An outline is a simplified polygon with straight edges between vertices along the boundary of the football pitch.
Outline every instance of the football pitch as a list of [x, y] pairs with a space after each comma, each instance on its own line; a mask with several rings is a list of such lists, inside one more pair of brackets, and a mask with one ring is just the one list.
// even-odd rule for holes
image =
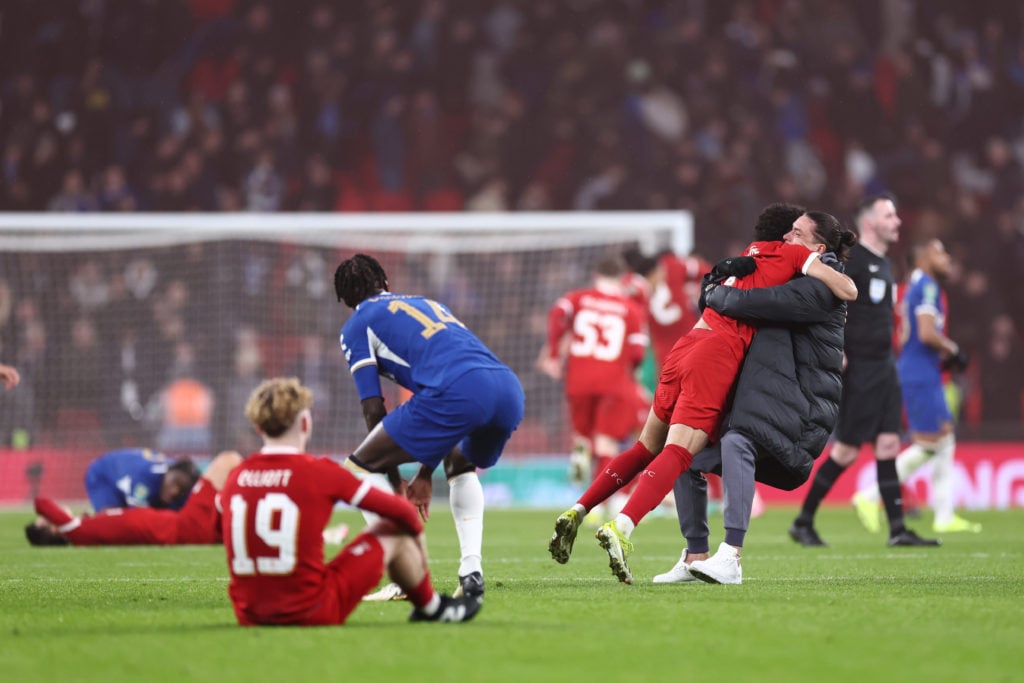
[[[983, 534], [947, 535], [942, 548], [887, 548], [884, 535], [868, 535], [849, 509], [827, 508], [820, 513], [818, 528], [830, 547], [809, 550], [795, 545], [785, 534], [794, 510], [774, 508], [753, 522], [743, 556], [744, 585], [651, 584], [651, 577], [673, 566], [683, 545], [673, 518], [650, 519], [634, 533], [633, 587], [617, 583], [591, 533], [581, 533], [569, 565], [556, 565], [545, 548], [557, 511], [489, 511], [486, 518], [484, 563], [487, 585], [484, 609], [472, 624], [407, 624], [408, 602], [363, 603], [343, 628], [239, 628], [226, 597], [226, 565], [220, 547], [38, 548], [28, 546], [21, 529], [33, 516], [26, 511], [0, 511], [0, 680], [10, 683], [48, 682], [339, 681], [680, 682], [692, 680], [763, 681], [1024, 681], [1024, 510], [969, 514], [985, 525]], [[457, 544], [450, 517], [441, 502], [427, 527], [432, 571], [438, 589], [449, 592], [456, 586]], [[711, 517], [713, 550], [721, 539], [721, 516]], [[910, 523], [923, 535], [930, 535], [930, 515]], [[359, 517], [345, 512], [337, 518], [359, 525]]]

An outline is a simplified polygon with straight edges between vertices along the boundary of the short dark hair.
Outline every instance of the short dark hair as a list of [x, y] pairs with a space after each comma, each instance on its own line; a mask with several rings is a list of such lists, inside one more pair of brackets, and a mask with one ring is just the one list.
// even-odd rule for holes
[[624, 259], [621, 256], [611, 255], [602, 258], [597, 262], [594, 268], [594, 273], [603, 277], [615, 278], [624, 275], [627, 271], [627, 267]]
[[334, 275], [334, 287], [338, 300], [353, 308], [366, 299], [387, 289], [388, 285], [387, 276], [383, 268], [377, 260], [370, 256], [359, 253], [339, 264]]
[[622, 252], [622, 256], [629, 270], [642, 276], [646, 277], [657, 267], [659, 259], [659, 255], [650, 256], [645, 254], [636, 246], [632, 246], [627, 248]]
[[177, 460], [168, 467], [168, 472], [173, 471], [178, 471], [184, 474], [189, 479], [188, 489], [195, 485], [201, 475], [199, 468], [191, 459], [185, 458]]
[[871, 210], [877, 202], [886, 200], [891, 201], [894, 205], [898, 205], [894, 195], [887, 192], [883, 192], [870, 195], [862, 199], [857, 205], [854, 216], [858, 223], [863, 214]]
[[826, 245], [827, 250], [834, 253], [839, 261], [846, 261], [850, 250], [857, 242], [857, 237], [854, 232], [843, 227], [839, 220], [830, 214], [818, 211], [808, 211], [805, 215], [815, 224], [817, 237]]
[[774, 203], [765, 207], [758, 216], [754, 229], [756, 241], [780, 241], [792, 228], [793, 223], [806, 212], [806, 208], [798, 205], [783, 203]]
[[912, 268], [916, 268], [917, 262], [921, 255], [929, 249], [938, 238], [930, 236], [926, 237], [920, 237], [912, 242], [908, 250], [907, 257], [908, 265]]

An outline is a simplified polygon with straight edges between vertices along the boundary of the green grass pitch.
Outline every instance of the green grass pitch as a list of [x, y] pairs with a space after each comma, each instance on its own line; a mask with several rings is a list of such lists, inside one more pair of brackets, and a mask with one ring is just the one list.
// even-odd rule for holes
[[[1024, 510], [969, 514], [985, 525], [982, 535], [948, 535], [941, 549], [889, 549], [883, 536], [865, 533], [849, 509], [823, 509], [817, 526], [831, 547], [805, 550], [785, 535], [794, 510], [775, 508], [753, 522], [744, 551], [744, 585], [653, 585], [650, 578], [675, 563], [682, 545], [674, 519], [656, 518], [645, 522], [634, 535], [633, 586], [620, 585], [609, 572], [605, 555], [583, 529], [569, 565], [557, 565], [548, 558], [546, 546], [557, 511], [488, 511], [484, 558], [487, 587], [485, 607], [475, 622], [464, 625], [408, 624], [408, 603], [363, 603], [344, 628], [237, 628], [227, 599], [225, 558], [220, 547], [134, 548], [32, 548], [21, 531], [32, 515], [25, 511], [0, 512], [0, 680], [7, 683], [217, 681], [506, 681], [515, 683], [720, 680], [737, 681], [1024, 681]], [[441, 591], [455, 588], [457, 545], [450, 517], [441, 503], [428, 526], [432, 572]], [[712, 516], [712, 547], [721, 540], [721, 516]], [[930, 517], [911, 522], [923, 534], [930, 529]], [[358, 518], [347, 512], [339, 517], [356, 525]]]

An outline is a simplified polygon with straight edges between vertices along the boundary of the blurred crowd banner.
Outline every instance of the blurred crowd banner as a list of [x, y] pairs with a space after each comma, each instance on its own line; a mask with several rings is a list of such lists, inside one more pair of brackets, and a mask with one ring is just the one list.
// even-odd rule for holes
[[[959, 444], [955, 469], [956, 484], [955, 498], [957, 507], [978, 510], [1024, 508], [1024, 445], [1017, 443], [979, 443]], [[566, 456], [543, 455], [537, 456], [506, 457], [496, 466], [480, 473], [489, 508], [563, 509], [577, 499], [582, 490], [568, 481]], [[30, 451], [18, 450], [0, 450], [0, 505], [22, 505], [40, 493], [66, 501], [84, 499], [83, 475], [92, 455], [87, 452], [63, 449], [41, 448]], [[841, 478], [825, 500], [826, 504], [847, 505], [856, 488], [874, 483], [875, 463], [869, 449], [865, 449], [850, 471]], [[758, 484], [758, 490], [767, 505], [799, 506], [809, 484], [793, 491], [782, 491]], [[914, 501], [923, 505], [930, 499], [929, 469], [926, 465], [906, 483]], [[435, 481], [435, 495], [447, 496], [447, 489], [442, 480]]]

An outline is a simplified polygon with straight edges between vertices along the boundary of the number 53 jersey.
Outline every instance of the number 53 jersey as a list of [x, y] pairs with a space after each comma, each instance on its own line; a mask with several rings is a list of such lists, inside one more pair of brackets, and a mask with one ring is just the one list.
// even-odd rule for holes
[[565, 388], [567, 396], [606, 395], [623, 394], [632, 396], [634, 391], [633, 370], [642, 360], [647, 348], [648, 338], [644, 328], [642, 312], [636, 304], [623, 296], [605, 292], [592, 288], [571, 291], [559, 298], [548, 313], [548, 349], [552, 356], [556, 356], [565, 340], [566, 352]]
[[361, 400], [382, 395], [379, 376], [383, 375], [414, 393], [427, 389], [444, 390], [456, 379], [470, 370], [491, 368], [508, 369], [485, 345], [442, 304], [420, 296], [383, 292], [360, 303], [341, 329], [340, 342]]

